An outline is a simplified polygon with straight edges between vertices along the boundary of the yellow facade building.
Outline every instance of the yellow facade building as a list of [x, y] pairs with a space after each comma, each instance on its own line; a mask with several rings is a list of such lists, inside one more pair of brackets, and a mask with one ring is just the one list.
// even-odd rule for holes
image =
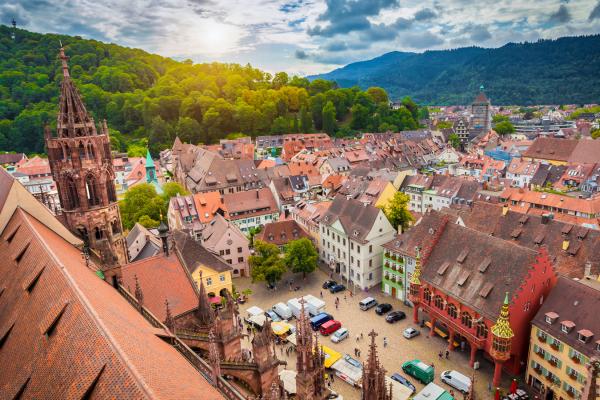
[[532, 321], [532, 326], [527, 371], [526, 376], [527, 382], [542, 399], [580, 399], [584, 391], [585, 385], [590, 378], [586, 367], [592, 358], [600, 358], [600, 322], [595, 313], [600, 302], [600, 291], [595, 288], [596, 282], [585, 283], [560, 276], [557, 284]]
[[203, 280], [206, 291], [210, 297], [219, 296], [224, 296], [227, 289], [232, 294], [232, 266], [219, 256], [213, 253], [202, 245], [200, 241], [197, 241], [184, 231], [176, 230], [172, 232], [175, 245], [175, 249], [190, 275], [197, 288], [199, 288], [201, 279]]

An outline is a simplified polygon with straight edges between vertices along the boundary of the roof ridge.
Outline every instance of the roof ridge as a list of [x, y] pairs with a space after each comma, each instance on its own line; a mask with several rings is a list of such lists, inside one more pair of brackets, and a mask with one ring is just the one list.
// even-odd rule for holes
[[150, 398], [155, 398], [156, 396], [137, 369], [133, 367], [127, 355], [110, 332], [90, 303], [88, 299], [74, 279], [67, 271], [59, 257], [57, 257], [53, 249], [48, 246], [34, 227], [32, 222], [29, 217], [33, 218], [45, 228], [53, 234], [58, 236], [70, 246], [71, 244], [58, 235], [34, 217], [18, 206], [18, 212], [22, 213], [24, 221], [41, 246], [45, 248], [47, 252], [63, 275], [67, 284], [68, 284], [79, 299], [83, 307], [92, 320], [99, 327], [99, 333], [105, 337], [108, 343], [115, 350], [115, 354], [122, 360], [124, 367], [128, 369], [139, 385], [141, 390]]

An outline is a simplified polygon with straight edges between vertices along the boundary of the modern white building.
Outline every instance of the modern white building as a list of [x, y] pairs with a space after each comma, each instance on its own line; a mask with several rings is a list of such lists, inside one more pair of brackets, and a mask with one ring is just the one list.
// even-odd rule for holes
[[395, 230], [381, 210], [368, 204], [341, 196], [337, 196], [327, 211], [319, 220], [319, 227], [321, 239], [318, 245], [319, 249], [320, 259], [328, 264], [332, 270], [341, 275], [344, 283], [349, 287], [356, 287], [362, 289], [370, 288], [381, 283], [382, 277], [382, 264], [383, 244], [389, 242], [394, 236]]

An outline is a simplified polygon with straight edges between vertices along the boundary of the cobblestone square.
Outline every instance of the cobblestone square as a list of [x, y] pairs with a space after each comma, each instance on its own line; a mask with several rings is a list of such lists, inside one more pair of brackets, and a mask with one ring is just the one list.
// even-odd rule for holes
[[[321, 343], [341, 353], [353, 356], [355, 347], [361, 350], [360, 360], [365, 361], [368, 354], [368, 334], [372, 328], [378, 333], [377, 340], [379, 357], [388, 375], [398, 372], [409, 379], [419, 390], [424, 387], [413, 378], [402, 373], [401, 364], [407, 360], [418, 359], [435, 366], [435, 382], [447, 390], [452, 389], [440, 381], [439, 376], [442, 371], [452, 369], [457, 370], [470, 377], [473, 371], [469, 367], [469, 354], [458, 349], [450, 353], [449, 359], [439, 359], [438, 353], [446, 351], [447, 341], [437, 336], [429, 338], [429, 329], [416, 326], [412, 322], [412, 308], [406, 306], [400, 301], [384, 295], [376, 286], [368, 292], [361, 291], [352, 296], [349, 291], [333, 294], [320, 287], [329, 276], [321, 270], [317, 270], [304, 280], [301, 276], [288, 273], [274, 290], [268, 290], [263, 282], [253, 284], [249, 278], [236, 279], [235, 284], [238, 291], [250, 288], [253, 292], [248, 302], [240, 306], [240, 313], [243, 317], [247, 308], [254, 306], [267, 310], [280, 301], [286, 303], [289, 299], [309, 294], [319, 297], [321, 292], [326, 303], [326, 311], [350, 330], [350, 337], [339, 343], [333, 343], [329, 337], [320, 336]], [[387, 323], [384, 317], [376, 314], [374, 308], [367, 311], [361, 311], [358, 305], [359, 301], [368, 296], [376, 298], [380, 302], [392, 303], [393, 310], [402, 310], [407, 314], [407, 319], [391, 324]], [[480, 368], [475, 373], [475, 393], [477, 399], [491, 399], [494, 395], [487, 390], [493, 374], [493, 365], [478, 354]], [[345, 399], [360, 399], [360, 392], [340, 379], [336, 379], [332, 388], [343, 395]], [[278, 346], [278, 357], [288, 362], [287, 369], [296, 369], [294, 352], [287, 358], [282, 346]], [[422, 331], [420, 336], [407, 340], [402, 335], [403, 330], [410, 325]], [[298, 291], [291, 291], [285, 281], [294, 280], [293, 286], [301, 286]], [[511, 382], [505, 375], [502, 388], [508, 388]], [[335, 297], [340, 298], [339, 309], [335, 308]], [[383, 337], [387, 338], [388, 346], [383, 348]], [[357, 341], [355, 336], [364, 334], [364, 339]], [[290, 322], [295, 326], [295, 318]], [[248, 345], [248, 341], [244, 340], [244, 345]]]

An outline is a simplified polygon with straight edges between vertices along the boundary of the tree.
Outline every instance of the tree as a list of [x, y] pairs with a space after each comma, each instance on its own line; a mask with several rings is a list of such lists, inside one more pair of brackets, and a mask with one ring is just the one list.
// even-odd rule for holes
[[408, 204], [410, 200], [409, 196], [402, 192], [398, 191], [388, 203], [385, 207], [381, 207], [392, 226], [396, 228], [401, 226], [402, 230], [406, 230], [414, 219], [408, 210]]
[[335, 117], [336, 111], [334, 106], [332, 102], [328, 101], [325, 105], [322, 111], [323, 130], [330, 135], [334, 135], [336, 128], [336, 121]]
[[448, 138], [448, 142], [452, 145], [453, 148], [458, 149], [460, 146], [460, 140], [459, 136], [455, 133], [451, 133]]
[[303, 106], [300, 110], [300, 131], [303, 133], [308, 133], [312, 131], [312, 119], [305, 106]]
[[500, 122], [507, 121], [509, 121], [509, 117], [501, 114], [495, 114], [492, 118], [492, 123], [496, 124]]
[[293, 273], [302, 273], [304, 278], [309, 273], [313, 272], [316, 269], [317, 265], [318, 254], [312, 242], [306, 238], [299, 239], [289, 242], [285, 250], [284, 263]]
[[597, 139], [600, 138], [600, 129], [596, 129], [591, 132], [591, 136], [593, 139]]
[[508, 121], [501, 121], [495, 125], [494, 129], [499, 135], [503, 135], [510, 134], [515, 132], [515, 129], [513, 125]]
[[161, 214], [166, 215], [166, 211], [165, 203], [162, 198], [158, 195], [154, 187], [149, 184], [143, 183], [134, 186], [126, 192], [123, 200], [119, 202], [123, 222], [123, 226], [127, 229], [130, 229], [145, 216], [147, 217], [142, 220], [149, 224], [149, 219], [159, 222]]
[[167, 182], [162, 187], [163, 192], [161, 197], [162, 197], [165, 203], [165, 208], [168, 209], [170, 199], [178, 195], [185, 195], [189, 194], [182, 185], [177, 182]]
[[388, 96], [386, 92], [383, 88], [379, 87], [368, 87], [367, 92], [372, 98], [375, 103], [383, 103], [387, 106], [389, 102], [389, 100]]
[[286, 270], [283, 260], [280, 256], [279, 248], [275, 245], [258, 240], [255, 243], [255, 254], [249, 257], [249, 263], [251, 267], [251, 277], [253, 282], [265, 281], [270, 286], [274, 286], [282, 277]]
[[443, 129], [447, 129], [452, 128], [453, 125], [451, 121], [441, 121], [437, 123], [436, 128], [436, 129], [440, 130]]
[[288, 83], [289, 78], [286, 72], [279, 72], [275, 74], [275, 75], [272, 82], [273, 86], [273, 88], [278, 89], [284, 86]]

